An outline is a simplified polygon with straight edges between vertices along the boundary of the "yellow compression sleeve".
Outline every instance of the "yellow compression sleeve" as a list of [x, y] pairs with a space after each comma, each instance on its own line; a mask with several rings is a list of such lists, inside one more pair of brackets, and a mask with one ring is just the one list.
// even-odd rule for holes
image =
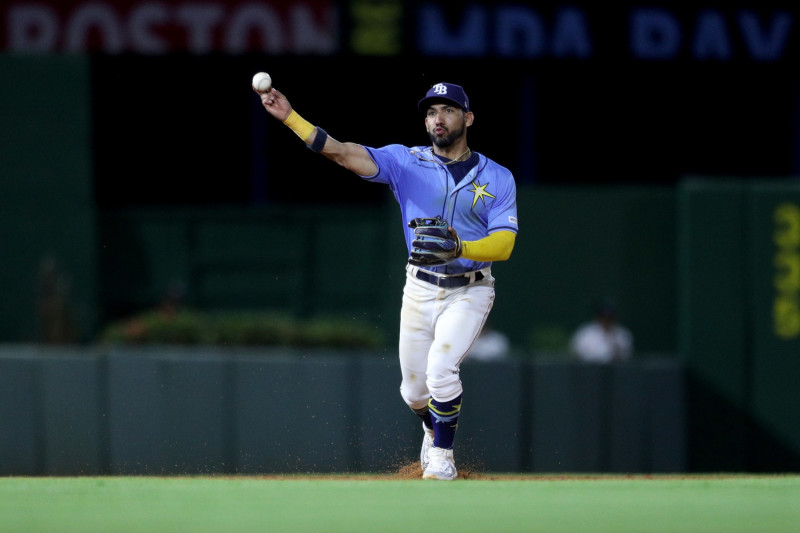
[[284, 124], [294, 131], [303, 141], [306, 141], [310, 135], [315, 131], [315, 127], [303, 118], [293, 110], [284, 122]]
[[484, 238], [474, 241], [462, 241], [462, 257], [477, 261], [498, 261], [507, 260], [510, 256], [514, 246], [516, 234], [510, 231], [497, 231]]

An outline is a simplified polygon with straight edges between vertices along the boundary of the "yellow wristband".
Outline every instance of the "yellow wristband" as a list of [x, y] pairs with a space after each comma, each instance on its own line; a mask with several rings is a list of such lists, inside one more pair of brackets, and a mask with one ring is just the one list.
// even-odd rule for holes
[[303, 118], [293, 110], [283, 123], [293, 131], [304, 141], [313, 133], [315, 127]]

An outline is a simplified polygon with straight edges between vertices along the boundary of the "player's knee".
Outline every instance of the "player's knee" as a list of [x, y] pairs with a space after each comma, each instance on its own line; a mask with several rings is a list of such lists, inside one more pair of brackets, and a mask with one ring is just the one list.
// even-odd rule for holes
[[433, 376], [429, 376], [426, 383], [431, 396], [438, 401], [447, 401], [460, 395], [463, 391], [462, 384], [458, 374], [451, 373], [446, 375]]
[[401, 385], [400, 389], [401, 395], [409, 407], [414, 411], [425, 408], [431, 395], [430, 393], [424, 385], [421, 386], [408, 383], [404, 381]]

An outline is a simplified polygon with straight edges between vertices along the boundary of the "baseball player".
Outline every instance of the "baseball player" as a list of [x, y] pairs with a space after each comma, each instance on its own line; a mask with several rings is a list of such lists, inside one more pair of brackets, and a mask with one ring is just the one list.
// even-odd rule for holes
[[495, 294], [491, 262], [509, 259], [518, 229], [515, 182], [510, 171], [481, 154], [471, 150], [467, 143], [467, 131], [475, 119], [469, 101], [462, 86], [449, 83], [436, 83], [418, 103], [432, 145], [412, 147], [397, 145], [372, 148], [349, 142], [339, 142], [301, 117], [292, 107], [284, 95], [274, 88], [259, 95], [266, 110], [296, 133], [310, 149], [341, 165], [368, 181], [386, 184], [391, 188], [400, 206], [409, 253], [400, 322], [399, 355], [402, 377], [400, 392], [407, 405], [422, 419], [423, 437], [420, 459], [424, 479], [452, 480], [457, 478], [453, 448], [462, 402], [462, 385], [459, 375], [460, 365], [479, 334], [492, 307]]

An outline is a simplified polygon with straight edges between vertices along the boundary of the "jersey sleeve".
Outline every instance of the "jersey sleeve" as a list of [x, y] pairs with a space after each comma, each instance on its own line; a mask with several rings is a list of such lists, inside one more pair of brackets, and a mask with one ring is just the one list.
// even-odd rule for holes
[[372, 176], [361, 176], [364, 180], [378, 183], [389, 184], [394, 189], [398, 177], [401, 173], [402, 162], [404, 154], [408, 153], [408, 148], [401, 145], [389, 145], [381, 148], [364, 147], [367, 151], [375, 163], [378, 169], [377, 173]]
[[491, 233], [499, 231], [510, 231], [516, 234], [518, 231], [518, 224], [516, 198], [516, 186], [512, 173], [503, 167], [502, 172], [501, 187], [498, 191], [497, 198], [494, 203], [488, 218], [487, 231]]

